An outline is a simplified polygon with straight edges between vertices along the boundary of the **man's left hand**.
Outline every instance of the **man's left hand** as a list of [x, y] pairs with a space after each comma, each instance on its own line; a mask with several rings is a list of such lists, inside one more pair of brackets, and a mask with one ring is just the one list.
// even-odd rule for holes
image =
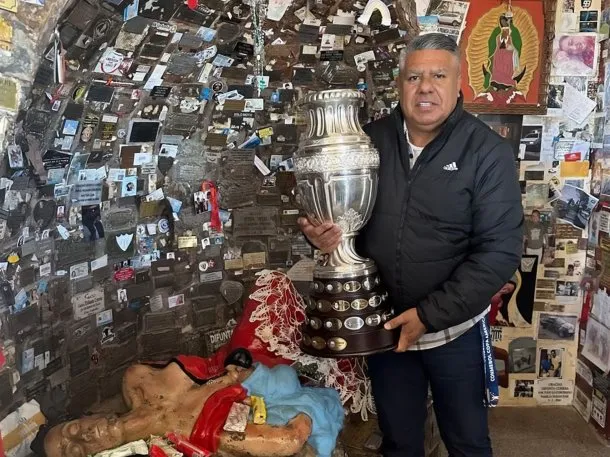
[[426, 333], [426, 328], [419, 318], [416, 309], [412, 308], [402, 313], [398, 316], [385, 324], [384, 327], [387, 330], [391, 330], [402, 326], [398, 345], [395, 351], [398, 352], [404, 352], [411, 346], [418, 341], [420, 337]]

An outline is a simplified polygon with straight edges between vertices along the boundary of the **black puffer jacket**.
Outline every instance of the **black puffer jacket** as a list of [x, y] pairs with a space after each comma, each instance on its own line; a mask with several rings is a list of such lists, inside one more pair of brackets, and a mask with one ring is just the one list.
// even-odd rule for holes
[[425, 147], [414, 168], [410, 171], [408, 146], [404, 133], [402, 113], [399, 106], [388, 116], [363, 127], [378, 150], [381, 158], [377, 198], [371, 218], [356, 240], [358, 252], [376, 261], [390, 300], [398, 313], [416, 306], [419, 316], [430, 332], [443, 330], [463, 322], [479, 314], [489, 305], [491, 297], [509, 280], [518, 267], [522, 251], [523, 217], [520, 189], [512, 147], [485, 124], [463, 110], [461, 97], [457, 107], [445, 123], [439, 136]]

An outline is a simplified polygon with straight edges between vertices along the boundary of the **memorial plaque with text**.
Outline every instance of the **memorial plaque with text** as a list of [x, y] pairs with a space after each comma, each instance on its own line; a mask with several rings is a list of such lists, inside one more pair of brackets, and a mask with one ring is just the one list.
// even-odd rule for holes
[[89, 348], [86, 346], [83, 347], [69, 354], [70, 368], [70, 373], [71, 377], [75, 377], [85, 372], [89, 369], [90, 365], [90, 355]]
[[153, 333], [172, 328], [176, 326], [176, 317], [173, 311], [168, 312], [158, 313], [150, 313], [146, 314], [143, 318], [144, 324], [144, 332], [149, 333]]
[[276, 223], [278, 214], [277, 208], [267, 207], [259, 207], [257, 208], [239, 208], [234, 210], [233, 215], [233, 231], [235, 237], [245, 237], [268, 236], [277, 235]]

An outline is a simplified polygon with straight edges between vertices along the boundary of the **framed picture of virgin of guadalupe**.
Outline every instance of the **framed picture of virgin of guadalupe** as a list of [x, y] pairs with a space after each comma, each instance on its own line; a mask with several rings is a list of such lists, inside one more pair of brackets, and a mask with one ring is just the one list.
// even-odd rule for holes
[[466, 24], [460, 45], [462, 57], [462, 89], [466, 109], [475, 113], [504, 114], [546, 114], [547, 90], [554, 30], [553, 30], [556, 2], [552, 0], [516, 0], [499, 2], [498, 0], [471, 0], [466, 20]]

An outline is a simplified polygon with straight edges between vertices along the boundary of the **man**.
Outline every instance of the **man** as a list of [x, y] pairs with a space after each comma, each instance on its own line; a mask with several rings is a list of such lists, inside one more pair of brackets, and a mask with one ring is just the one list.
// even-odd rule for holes
[[528, 255], [537, 255], [539, 263], [542, 260], [544, 244], [544, 237], [546, 228], [540, 217], [540, 212], [537, 210], [533, 210], [529, 221], [526, 221], [525, 228], [525, 236], [526, 246], [525, 253]]
[[[484, 397], [486, 389], [482, 337], [487, 327], [483, 327], [491, 298], [511, 277], [519, 266], [523, 236], [523, 215], [520, 190], [511, 146], [485, 124], [463, 110], [460, 88], [460, 66], [459, 51], [455, 42], [441, 34], [428, 34], [417, 37], [408, 43], [401, 57], [399, 81], [400, 104], [391, 115], [364, 127], [380, 154], [378, 194], [371, 218], [357, 239], [358, 253], [371, 257], [377, 264], [390, 301], [398, 316], [385, 325], [390, 329], [402, 326], [397, 350], [370, 356], [368, 364], [381, 429], [384, 435], [383, 454], [387, 457], [423, 457], [426, 401], [430, 383], [441, 434], [451, 457], [492, 456]], [[304, 233], [312, 243], [326, 253], [335, 249], [341, 237], [340, 227], [327, 223], [316, 226], [303, 217], [299, 222]], [[493, 353], [487, 360], [493, 367]], [[490, 382], [496, 381], [492, 372]]]
[[553, 376], [556, 377], [560, 377], [561, 363], [561, 357], [558, 356], [556, 350], [551, 350], [551, 354], [550, 361], [553, 372]]

